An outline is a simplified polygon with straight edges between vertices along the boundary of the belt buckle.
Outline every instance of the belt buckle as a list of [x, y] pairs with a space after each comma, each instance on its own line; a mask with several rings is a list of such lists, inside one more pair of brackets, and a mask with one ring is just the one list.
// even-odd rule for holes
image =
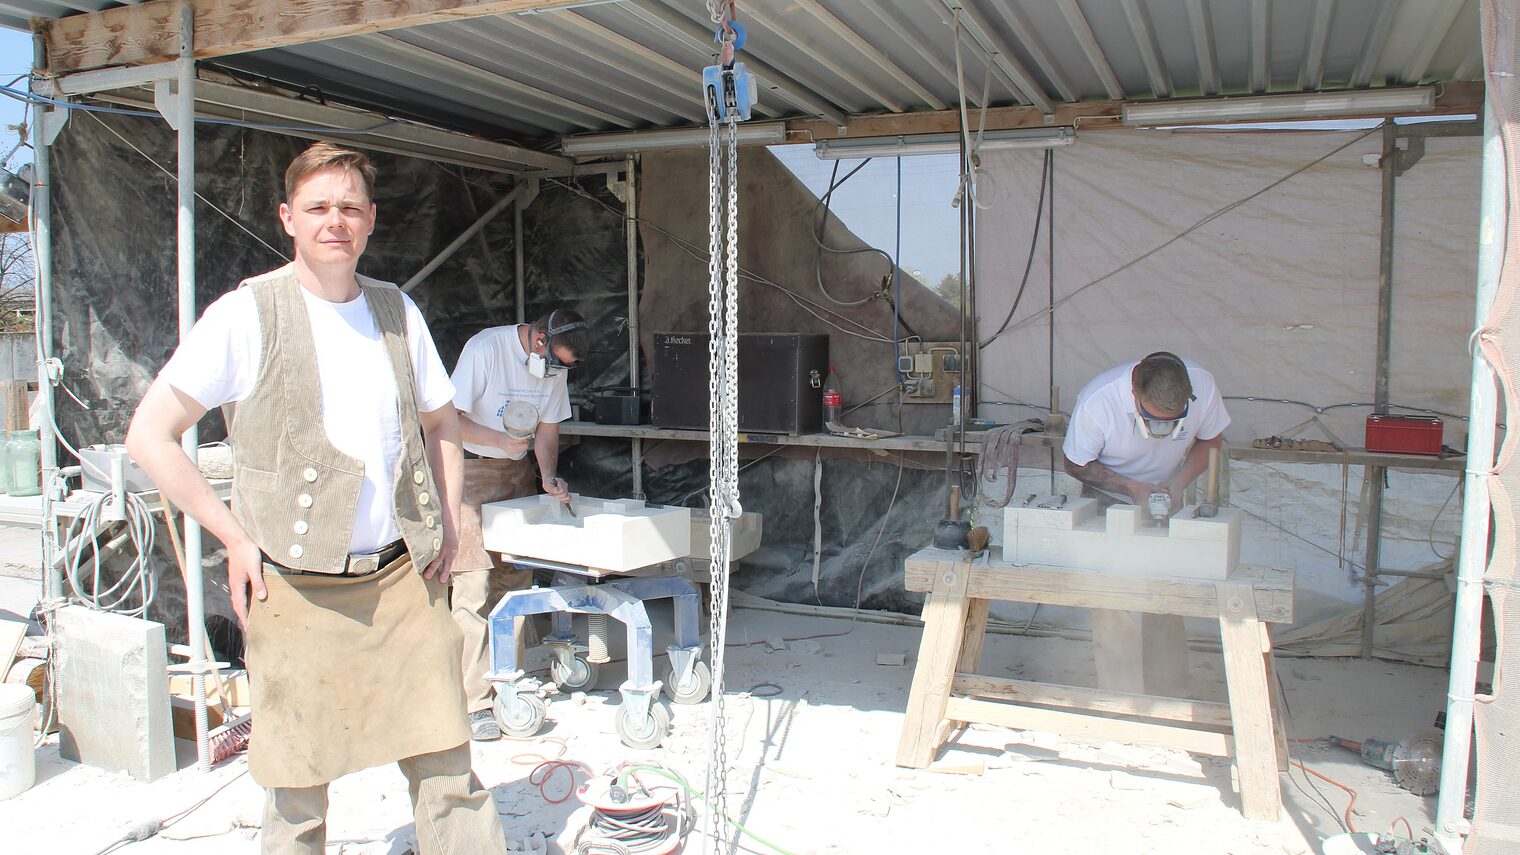
[[379, 565], [378, 552], [359, 556], [350, 556], [348, 565], [350, 574], [358, 576], [368, 575], [377, 572]]

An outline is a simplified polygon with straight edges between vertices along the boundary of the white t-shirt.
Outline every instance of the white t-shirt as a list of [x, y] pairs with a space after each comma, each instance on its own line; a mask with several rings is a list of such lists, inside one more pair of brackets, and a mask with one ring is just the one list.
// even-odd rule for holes
[[1173, 476], [1180, 467], [1195, 439], [1210, 440], [1220, 435], [1230, 421], [1212, 375], [1194, 363], [1184, 360], [1196, 399], [1191, 401], [1180, 430], [1168, 438], [1154, 439], [1142, 435], [1132, 383], [1132, 372], [1139, 361], [1126, 363], [1099, 374], [1080, 393], [1073, 411], [1063, 447], [1064, 455], [1076, 465], [1086, 465], [1094, 460], [1121, 475], [1148, 483], [1159, 483]]
[[[399, 464], [401, 441], [394, 374], [364, 295], [346, 303], [330, 303], [301, 288], [315, 340], [324, 428], [328, 439], [338, 450], [363, 462], [365, 471], [349, 546], [350, 553], [368, 553], [401, 537], [394, 520], [394, 481]], [[208, 409], [246, 399], [253, 391], [259, 374], [262, 346], [257, 305], [251, 288], [239, 288], [218, 298], [206, 310], [159, 375], [171, 385]], [[409, 297], [403, 295], [408, 341], [420, 410], [427, 413], [449, 404], [454, 392], [419, 309]]]
[[[519, 333], [521, 324], [487, 328], [473, 336], [464, 346], [453, 374], [454, 404], [464, 415], [477, 425], [499, 431], [503, 430], [502, 418], [507, 405], [514, 400], [523, 400], [533, 404], [538, 411], [540, 423], [557, 423], [568, 419], [571, 414], [565, 371], [547, 378], [535, 378], [527, 369], [528, 354], [522, 346]], [[501, 448], [465, 442], [464, 448], [483, 457], [506, 458]]]

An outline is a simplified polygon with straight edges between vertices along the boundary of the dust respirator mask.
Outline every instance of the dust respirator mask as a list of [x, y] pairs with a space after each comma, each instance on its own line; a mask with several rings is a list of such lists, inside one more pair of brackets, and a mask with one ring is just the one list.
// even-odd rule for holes
[[574, 364], [562, 362], [554, 353], [554, 336], [586, 327], [583, 321], [577, 321], [558, 326], [554, 324], [555, 312], [551, 312], [548, 322], [543, 345], [544, 349], [543, 354], [530, 351], [526, 365], [529, 374], [535, 378], [544, 379], [556, 376], [574, 367]]

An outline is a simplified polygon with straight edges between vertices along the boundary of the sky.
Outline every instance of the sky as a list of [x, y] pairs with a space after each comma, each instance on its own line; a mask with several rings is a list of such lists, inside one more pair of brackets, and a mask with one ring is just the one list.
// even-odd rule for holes
[[[0, 27], [0, 84], [9, 84], [12, 79], [28, 73], [32, 63], [32, 39], [29, 33]], [[7, 96], [0, 95], [0, 157], [10, 151], [17, 141], [16, 132], [8, 127], [22, 121], [24, 107], [23, 103]], [[31, 161], [30, 149], [22, 148], [6, 165], [13, 170], [17, 165]], [[10, 88], [25, 89], [26, 82], [23, 78]]]
[[[946, 275], [959, 272], [960, 229], [957, 211], [951, 205], [958, 183], [958, 156], [953, 154], [876, 158], [836, 190], [830, 202], [830, 211], [863, 242], [894, 255], [897, 238], [897, 204], [898, 164], [902, 167], [902, 244], [899, 267], [932, 287]], [[816, 197], [826, 193], [836, 162], [840, 179], [860, 164], [860, 160], [833, 161], [818, 159], [812, 145], [770, 146], [770, 150]]]

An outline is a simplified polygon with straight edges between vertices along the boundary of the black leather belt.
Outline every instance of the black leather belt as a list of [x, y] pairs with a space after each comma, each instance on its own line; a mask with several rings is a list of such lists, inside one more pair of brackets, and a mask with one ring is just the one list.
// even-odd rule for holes
[[404, 539], [399, 539], [372, 552], [348, 555], [341, 571], [333, 572], [310, 571], [287, 567], [264, 556], [264, 563], [277, 569], [281, 575], [307, 575], [350, 576], [357, 577], [370, 575], [387, 566], [402, 556], [406, 550]]

